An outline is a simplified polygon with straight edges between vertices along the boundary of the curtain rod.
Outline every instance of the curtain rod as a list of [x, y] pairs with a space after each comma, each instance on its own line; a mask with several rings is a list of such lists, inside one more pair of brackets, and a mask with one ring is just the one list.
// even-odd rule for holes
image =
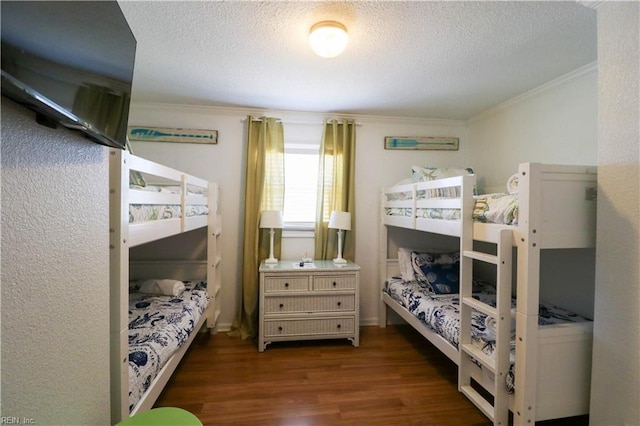
[[[310, 125], [320, 125], [325, 124], [322, 122], [308, 121], [296, 121], [282, 120], [278, 119], [277, 122], [280, 122], [284, 124]], [[362, 122], [353, 121], [354, 124], [358, 127], [362, 126]], [[252, 121], [256, 122], [261, 121], [259, 118], [253, 118]], [[240, 121], [244, 123], [248, 120], [244, 118], [240, 120]]]

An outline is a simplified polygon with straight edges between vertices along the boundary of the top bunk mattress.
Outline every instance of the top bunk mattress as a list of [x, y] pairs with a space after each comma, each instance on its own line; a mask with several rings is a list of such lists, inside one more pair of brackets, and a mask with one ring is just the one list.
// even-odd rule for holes
[[[482, 223], [490, 223], [508, 225], [518, 225], [518, 198], [517, 194], [498, 193], [492, 193], [474, 196], [474, 206], [472, 216], [473, 220]], [[427, 219], [450, 220], [457, 221], [461, 219], [461, 209], [457, 208], [425, 208], [417, 207], [415, 210], [415, 217], [420, 218]], [[411, 218], [414, 216], [414, 207], [385, 207], [385, 216], [399, 216]], [[393, 201], [401, 199], [395, 194], [387, 194], [387, 201]], [[430, 198], [443, 200], [456, 198], [457, 197], [438, 196]], [[418, 192], [417, 194], [418, 200], [427, 198]]]
[[[182, 186], [172, 185], [143, 185], [145, 186], [130, 184], [130, 190], [151, 193], [152, 197], [157, 194], [168, 196], [158, 200], [166, 199], [170, 200], [169, 203], [161, 203], [155, 204], [154, 198], [149, 198], [149, 201], [145, 203], [136, 203], [135, 201], [129, 205], [129, 223], [137, 223], [182, 217], [183, 211], [181, 200], [182, 190]], [[208, 215], [209, 209], [206, 203], [206, 189], [189, 185], [186, 188], [186, 197], [194, 200], [194, 204], [185, 204], [184, 211], [184, 217], [203, 216]]]

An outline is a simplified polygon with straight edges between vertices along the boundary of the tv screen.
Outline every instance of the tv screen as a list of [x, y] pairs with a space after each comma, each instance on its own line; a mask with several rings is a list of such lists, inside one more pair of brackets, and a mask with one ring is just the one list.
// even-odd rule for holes
[[80, 130], [97, 143], [113, 147], [124, 148], [126, 138], [136, 45], [136, 40], [117, 2], [113, 1], [6, 1], [1, 2], [1, 32], [2, 94], [34, 110], [39, 123], [53, 127], [59, 124], [69, 128]]

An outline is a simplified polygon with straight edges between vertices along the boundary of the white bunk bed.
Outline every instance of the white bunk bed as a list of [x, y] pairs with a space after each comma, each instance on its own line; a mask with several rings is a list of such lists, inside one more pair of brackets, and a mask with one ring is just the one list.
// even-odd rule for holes
[[[217, 250], [217, 240], [220, 234], [221, 218], [218, 208], [218, 189], [217, 185], [176, 170], [135, 156], [126, 151], [111, 149], [110, 154], [110, 261], [111, 407], [112, 423], [116, 423], [134, 414], [151, 408], [198, 332], [206, 326], [212, 333], [221, 310], [218, 295], [221, 286], [220, 273], [220, 257]], [[136, 262], [130, 261], [130, 248], [201, 228], [206, 229], [207, 259], [200, 261], [154, 261]], [[153, 357], [154, 372], [144, 372], [145, 384], [137, 384], [133, 370], [139, 375], [136, 356], [144, 357], [146, 368], [147, 354], [141, 351], [130, 353], [129, 342], [141, 343], [133, 339], [159, 330], [144, 330], [148, 323], [159, 324], [166, 330], [171, 327], [172, 338], [162, 336], [163, 344], [173, 339], [177, 346], [167, 353], [150, 347], [149, 361]], [[163, 296], [136, 293], [130, 287], [131, 281], [166, 279], [185, 281], [186, 290], [175, 297], [170, 294]], [[150, 305], [157, 306], [179, 304], [179, 308], [161, 316], [156, 308], [149, 315], [157, 315], [151, 322], [141, 308]], [[178, 312], [187, 316], [179, 322], [175, 318]], [[141, 176], [145, 182], [139, 185]], [[142, 214], [148, 210], [152, 212], [147, 215]]]
[[[592, 333], [592, 321], [539, 326], [540, 292], [540, 250], [595, 247], [595, 196], [597, 175], [595, 167], [551, 165], [535, 163], [519, 164], [518, 220], [516, 226], [473, 221], [475, 202], [473, 191], [476, 176], [468, 175], [394, 186], [382, 190], [380, 238], [381, 279], [380, 327], [387, 326], [387, 306], [411, 325], [459, 366], [459, 390], [472, 400], [495, 424], [507, 424], [510, 409], [515, 424], [522, 425], [544, 420], [588, 414], [589, 408]], [[394, 250], [403, 242], [391, 243], [389, 237], [390, 227], [429, 232], [423, 236], [439, 234], [458, 238], [460, 258], [460, 293], [453, 295], [460, 307], [457, 322], [459, 341], [456, 346], [416, 316], [400, 302], [385, 291], [387, 281], [401, 273]], [[474, 261], [496, 264], [496, 301], [491, 307], [472, 296]], [[472, 316], [477, 314], [496, 319], [495, 351], [488, 357], [472, 344]], [[511, 338], [515, 338], [514, 391], [509, 395], [504, 379], [509, 373]], [[512, 247], [517, 247], [516, 272], [517, 301], [512, 311]], [[476, 240], [488, 243], [495, 249], [490, 255], [479, 250]], [[493, 402], [487, 401], [472, 383], [472, 379], [493, 396]], [[448, 214], [432, 214], [426, 209], [444, 209]], [[454, 220], [442, 220], [439, 216], [452, 216]], [[515, 335], [512, 336], [512, 322], [515, 322]]]

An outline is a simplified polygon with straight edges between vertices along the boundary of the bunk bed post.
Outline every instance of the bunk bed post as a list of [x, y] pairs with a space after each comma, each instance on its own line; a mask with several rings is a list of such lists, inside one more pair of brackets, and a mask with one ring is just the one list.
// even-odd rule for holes
[[521, 163], [519, 167], [519, 191], [520, 197], [518, 233], [516, 239], [518, 251], [516, 327], [515, 398], [514, 425], [520, 425], [533, 424], [536, 418], [536, 406], [538, 339], [539, 289], [540, 283], [540, 254], [539, 231], [542, 218], [541, 207], [543, 201], [541, 195], [541, 165], [537, 163]]
[[[464, 218], [471, 218], [473, 212], [474, 204], [472, 188], [474, 187], [475, 175], [462, 176], [461, 196], [462, 204], [460, 215], [459, 247], [460, 259], [460, 300], [472, 297], [472, 275], [473, 261], [471, 257], [464, 256], [464, 253], [473, 251], [473, 222]], [[466, 364], [471, 361], [468, 357], [460, 356], [460, 347], [471, 342], [471, 325], [472, 311], [470, 308], [466, 309], [461, 303], [460, 316], [460, 328], [458, 353], [459, 359], [458, 363], [460, 371], [468, 371], [470, 367]], [[470, 377], [465, 374], [459, 374], [459, 389], [470, 384]]]
[[218, 250], [218, 239], [221, 225], [218, 215], [219, 189], [217, 184], [210, 183], [208, 186], [208, 206], [209, 212], [207, 220], [207, 292], [210, 297], [210, 304], [207, 310], [207, 320], [206, 325], [212, 335], [215, 333], [215, 327], [220, 311], [220, 297], [219, 293], [221, 286], [221, 259]]
[[387, 306], [383, 300], [382, 295], [387, 277], [388, 254], [387, 250], [388, 238], [387, 228], [384, 222], [385, 211], [384, 202], [385, 197], [384, 188], [380, 192], [380, 201], [381, 211], [379, 211], [379, 241], [378, 243], [379, 251], [378, 255], [379, 259], [379, 274], [378, 281], [380, 286], [378, 295], [380, 294], [378, 312], [379, 317], [378, 319], [379, 327], [385, 328], [387, 324]]
[[110, 355], [111, 397], [111, 422], [114, 424], [128, 417], [129, 412], [128, 401], [128, 308], [129, 257], [128, 234], [128, 212], [129, 162], [130, 157], [128, 152], [115, 149], [109, 149], [110, 183], [109, 193], [110, 223]]

